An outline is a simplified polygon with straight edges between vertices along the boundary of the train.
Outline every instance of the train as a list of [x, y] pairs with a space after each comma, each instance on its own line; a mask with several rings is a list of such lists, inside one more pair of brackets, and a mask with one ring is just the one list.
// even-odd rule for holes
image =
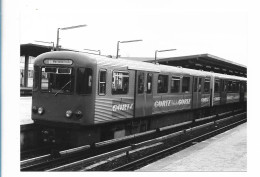
[[40, 55], [35, 59], [34, 68], [32, 99], [32, 119], [34, 123], [40, 125], [44, 142], [57, 144], [65, 142], [71, 147], [89, 144], [109, 139], [118, 138], [170, 125], [179, 124], [189, 121], [193, 121], [204, 116], [216, 114], [236, 108], [246, 109], [247, 93], [247, 79], [243, 77], [177, 67], [124, 59], [71, 51], [55, 51], [45, 53]]

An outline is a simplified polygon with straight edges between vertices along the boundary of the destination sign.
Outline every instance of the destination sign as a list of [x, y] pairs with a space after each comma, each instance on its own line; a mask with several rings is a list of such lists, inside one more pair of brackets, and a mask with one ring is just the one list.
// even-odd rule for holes
[[49, 64], [52, 65], [50, 64], [57, 65], [71, 65], [73, 63], [72, 60], [66, 59], [45, 59], [44, 62], [44, 64]]

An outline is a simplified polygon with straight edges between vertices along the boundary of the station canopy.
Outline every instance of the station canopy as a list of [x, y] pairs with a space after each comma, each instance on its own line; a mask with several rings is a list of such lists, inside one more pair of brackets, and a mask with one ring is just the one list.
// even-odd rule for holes
[[[53, 47], [52, 46], [48, 46], [36, 44], [29, 43], [27, 44], [21, 44], [20, 47], [20, 56], [27, 56], [25, 55], [36, 57], [41, 54], [44, 53], [52, 51]], [[61, 50], [64, 51], [76, 51], [76, 50], [64, 48], [59, 48], [60, 52]], [[54, 50], [56, 50], [56, 47], [54, 47]]]
[[41, 54], [46, 52], [50, 52], [52, 48], [52, 46], [47, 46], [35, 44], [28, 43], [30, 44], [21, 44], [20, 47], [20, 56], [27, 56], [25, 55], [36, 57]]
[[[193, 69], [206, 71], [225, 74], [239, 76], [243, 77], [247, 77], [247, 67], [244, 65], [233, 62], [210, 54], [197, 54], [199, 55], [194, 55], [175, 57], [163, 58], [157, 59], [157, 63], [165, 65], [175, 66], [180, 67]], [[136, 60], [138, 60], [148, 62], [154, 62], [156, 61], [152, 58], [148, 58], [130, 57], [125, 57], [125, 59]]]

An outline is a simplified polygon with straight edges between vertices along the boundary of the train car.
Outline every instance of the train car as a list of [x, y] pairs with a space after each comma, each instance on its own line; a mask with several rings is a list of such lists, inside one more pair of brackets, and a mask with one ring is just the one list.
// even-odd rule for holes
[[217, 106], [222, 106], [226, 109], [228, 105], [245, 102], [246, 94], [245, 89], [246, 79], [244, 78], [189, 69], [121, 59], [113, 59], [108, 57], [77, 52], [60, 51], [46, 53], [37, 57], [34, 64], [34, 80], [32, 102], [32, 118], [34, 122], [43, 125], [45, 136], [44, 141], [48, 141], [57, 142], [58, 136], [76, 145], [80, 145], [123, 136], [169, 125], [192, 121], [196, 118], [204, 116], [211, 113], [213, 107], [215, 112]]
[[214, 92], [214, 96], [213, 101], [214, 99], [214, 105], [224, 105], [230, 103], [244, 103], [246, 100], [246, 78], [242, 78], [240, 77], [227, 75], [219, 74], [215, 73]]

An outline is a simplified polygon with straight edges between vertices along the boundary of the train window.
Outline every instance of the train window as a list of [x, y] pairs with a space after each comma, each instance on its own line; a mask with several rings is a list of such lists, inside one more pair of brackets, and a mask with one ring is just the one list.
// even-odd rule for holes
[[57, 72], [57, 68], [49, 67], [45, 67], [47, 68], [43, 68], [44, 72], [47, 73], [56, 73]]
[[236, 82], [233, 81], [232, 84], [232, 89], [231, 87], [233, 93], [234, 92], [236, 91]]
[[39, 82], [40, 72], [40, 67], [38, 66], [34, 66], [34, 70], [33, 85], [33, 91], [37, 91], [39, 86]]
[[232, 91], [234, 92], [238, 92], [239, 90], [239, 82], [235, 81], [233, 81], [232, 84]]
[[71, 73], [71, 69], [69, 68], [58, 68], [57, 71], [57, 73], [62, 74], [70, 74]]
[[142, 94], [144, 91], [144, 73], [139, 73], [138, 76], [138, 94]]
[[202, 78], [199, 78], [198, 88], [198, 92], [201, 92], [202, 80]]
[[217, 93], [215, 92], [220, 92], [220, 80], [219, 79], [215, 79], [214, 88], [214, 92]]
[[80, 94], [91, 94], [92, 92], [92, 69], [88, 68], [78, 68], [77, 73], [77, 93]]
[[190, 77], [183, 77], [182, 80], [182, 92], [185, 93], [189, 93], [190, 89]]
[[227, 90], [228, 92], [232, 92], [233, 90], [233, 85], [232, 81], [228, 81], [227, 86]]
[[159, 75], [158, 78], [158, 88], [157, 92], [160, 93], [167, 93], [168, 91], [168, 75]]
[[171, 83], [171, 93], [178, 93], [180, 90], [180, 77], [178, 77], [172, 76]]
[[193, 92], [197, 92], [197, 86], [198, 78], [196, 77], [194, 78], [193, 87]]
[[236, 88], [236, 92], [239, 92], [240, 88], [240, 83], [239, 82], [235, 82], [237, 83]]
[[245, 85], [244, 82], [241, 82], [240, 86], [239, 84], [240, 88], [240, 92], [244, 92], [245, 91], [245, 87], [244, 89]]
[[125, 72], [124, 72], [116, 71], [118, 72], [113, 72], [112, 83], [112, 94], [126, 94], [128, 93], [129, 83], [129, 73]]
[[152, 76], [154, 76], [150, 73], [148, 73], [147, 76], [147, 94], [150, 94], [152, 91]]
[[204, 93], [208, 93], [210, 90], [210, 78], [205, 78], [204, 83]]
[[[62, 73], [57, 72], [60, 68], [50, 67], [42, 67], [41, 72], [41, 89], [42, 91], [46, 91], [57, 94], [64, 93], [71, 93], [73, 90], [73, 83], [72, 68], [66, 68], [67, 71], [69, 71], [70, 72], [60, 74]], [[64, 68], [62, 68], [62, 69], [66, 69]]]
[[221, 92], [226, 92], [226, 81], [225, 80], [221, 80]]
[[106, 70], [100, 70], [99, 77], [99, 95], [105, 95], [106, 93]]

